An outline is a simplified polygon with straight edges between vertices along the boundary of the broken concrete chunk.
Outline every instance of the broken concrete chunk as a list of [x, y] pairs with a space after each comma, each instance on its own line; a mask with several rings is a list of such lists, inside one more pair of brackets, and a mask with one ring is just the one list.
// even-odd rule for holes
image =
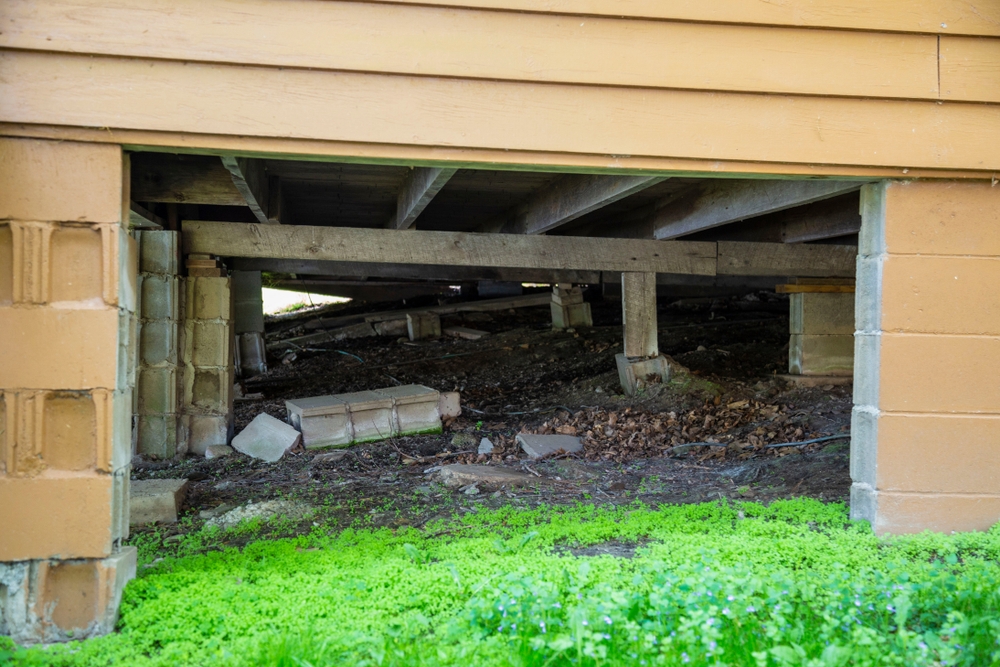
[[477, 453], [481, 455], [486, 454], [490, 454], [493, 452], [494, 446], [492, 442], [487, 438], [483, 437], [480, 442]]
[[477, 340], [489, 335], [489, 332], [459, 326], [442, 329], [444, 334], [452, 337], [470, 340]]
[[232, 455], [234, 452], [233, 448], [227, 445], [210, 445], [206, 447], [205, 456], [206, 459], [214, 459]]
[[450, 488], [460, 488], [472, 485], [485, 488], [495, 488], [505, 486], [529, 486], [546, 480], [528, 474], [504, 468], [490, 466], [463, 464], [452, 464], [441, 467], [436, 473], [437, 481]]
[[571, 453], [582, 451], [583, 445], [581, 439], [575, 436], [563, 435], [546, 435], [520, 434], [515, 438], [517, 442], [528, 456], [534, 459], [542, 458], [560, 451]]
[[175, 523], [177, 519], [177, 512], [186, 492], [188, 480], [184, 479], [155, 479], [131, 481], [130, 486], [130, 525], [142, 525], [156, 522], [165, 523]]
[[249, 456], [269, 462], [278, 461], [288, 450], [301, 443], [301, 434], [291, 426], [267, 414], [260, 414], [239, 434], [232, 439], [232, 447], [236, 450]]
[[439, 411], [442, 418], [454, 418], [461, 415], [460, 392], [441, 392], [439, 398]]

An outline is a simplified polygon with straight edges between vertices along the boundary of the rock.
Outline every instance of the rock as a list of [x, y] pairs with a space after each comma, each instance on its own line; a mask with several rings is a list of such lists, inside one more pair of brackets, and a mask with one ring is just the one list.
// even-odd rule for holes
[[154, 479], [152, 480], [138, 480], [130, 482], [130, 525], [142, 525], [156, 522], [165, 523], [175, 523], [177, 519], [177, 512], [186, 492], [188, 479]]
[[242, 521], [257, 518], [268, 520], [281, 516], [294, 520], [302, 519], [313, 510], [310, 506], [291, 501], [276, 500], [252, 503], [231, 510], [206, 522], [205, 526], [217, 526], [224, 529], [234, 526]]
[[466, 495], [475, 495], [479, 494], [479, 488], [474, 484], [465, 488], [463, 492]]
[[454, 435], [449, 443], [454, 447], [465, 448], [475, 446], [476, 442], [474, 436], [468, 433], [461, 432]]
[[344, 450], [336, 450], [318, 454], [312, 458], [312, 464], [338, 462], [339, 461], [348, 455], [348, 451]]
[[494, 448], [493, 443], [489, 439], [484, 437], [480, 441], [477, 453], [481, 455], [487, 455], [492, 453]]
[[206, 447], [205, 456], [206, 459], [212, 459], [224, 457], [232, 455], [234, 452], [233, 448], [227, 445], [210, 445]]
[[235, 508], [235, 506], [228, 503], [224, 503], [216, 507], [200, 511], [198, 516], [202, 519], [211, 519], [223, 514]]
[[567, 435], [549, 435], [517, 434], [516, 441], [527, 455], [534, 459], [543, 458], [561, 450], [570, 453], [582, 451], [583, 445], [579, 437]]
[[501, 467], [465, 464], [451, 464], [442, 467], [436, 474], [438, 481], [450, 488], [459, 488], [473, 485], [477, 487], [494, 488], [505, 486], [529, 486], [548, 481], [531, 475]]
[[256, 417], [242, 432], [233, 438], [232, 447], [236, 450], [249, 456], [269, 462], [276, 462], [290, 449], [299, 444], [301, 440], [301, 434], [291, 426], [263, 412]]

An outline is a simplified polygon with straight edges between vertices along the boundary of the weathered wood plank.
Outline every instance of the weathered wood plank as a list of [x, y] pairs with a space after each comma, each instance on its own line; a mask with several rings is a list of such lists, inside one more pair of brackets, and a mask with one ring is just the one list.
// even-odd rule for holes
[[387, 226], [392, 229], [402, 230], [412, 227], [417, 218], [458, 169], [417, 167], [411, 170], [399, 193], [397, 200], [397, 208], [394, 217]]
[[182, 203], [244, 206], [244, 197], [236, 187], [230, 174], [217, 158], [208, 156], [153, 154], [136, 154], [131, 157], [131, 198], [137, 202], [158, 203]]
[[303, 226], [278, 226], [223, 222], [183, 221], [184, 253], [204, 253], [228, 257], [250, 257], [418, 264], [547, 269], [564, 269], [620, 271], [627, 270], [714, 275], [716, 247], [711, 243], [678, 243], [623, 239], [493, 234]]
[[[633, 155], [724, 160], [982, 170], [1000, 169], [1000, 106], [933, 102], [756, 95], [594, 86], [534, 85], [521, 83], [208, 65], [189, 67], [186, 63], [7, 51], [0, 52], [0, 122], [83, 127], [113, 127], [227, 136], [290, 137], [313, 140], [355, 142], [352, 152], [365, 151], [363, 144], [397, 144], [390, 152], [403, 152], [406, 145], [603, 155], [612, 167], [620, 155]], [[164, 105], [161, 101], [181, 92], [185, 93], [185, 105]]]
[[156, 230], [162, 230], [165, 225], [165, 221], [160, 217], [151, 212], [137, 203], [133, 201], [130, 202], [129, 219], [129, 226], [132, 228]]
[[648, 358], [658, 355], [656, 287], [656, 275], [648, 272], [622, 272], [622, 303], [624, 346], [624, 356], [631, 358]]
[[718, 241], [718, 275], [769, 275], [832, 277], [854, 277], [857, 253], [857, 248], [852, 246], [760, 243], [728, 241]]
[[847, 195], [784, 211], [775, 216], [775, 221], [780, 225], [781, 241], [788, 243], [800, 243], [827, 239], [859, 233], [861, 225], [860, 204], [859, 197], [855, 195]]
[[221, 156], [222, 163], [229, 172], [236, 187], [244, 198], [245, 202], [259, 222], [266, 224], [274, 222], [268, 217], [267, 208], [270, 202], [268, 175], [267, 175], [263, 160], [230, 156]]
[[860, 182], [826, 180], [804, 181], [776, 180], [729, 180], [714, 182], [698, 190], [695, 196], [674, 201], [656, 211], [654, 215], [654, 237], [658, 239], [672, 239], [738, 221], [771, 213], [821, 200], [859, 189], [864, 184]]
[[664, 176], [604, 175], [567, 175], [533, 195], [523, 204], [503, 218], [483, 226], [479, 231], [530, 234], [542, 234], [557, 228], [593, 211], [666, 180]]
[[[506, 80], [737, 91], [937, 99], [937, 41], [935, 35], [867, 34], [862, 32], [591, 17], [585, 20], [542, 12], [520, 13], [346, 2], [243, 0], [237, 13], [226, 0], [204, 0], [173, 3], [168, 14], [156, 0], [137, 0], [112, 6], [103, 0], [60, 0], [39, 4], [26, 0], [5, 3], [6, 27], [0, 35], [0, 45], [14, 48], [251, 65]], [[156, 40], [145, 31], [155, 21]], [[267, 39], [261, 39], [260, 26], [267, 26]], [[76, 19], [80, 12], [88, 14], [86, 23]]]
[[940, 86], [942, 99], [967, 101], [1000, 102], [1000, 39], [967, 37], [942, 36], [940, 44]]

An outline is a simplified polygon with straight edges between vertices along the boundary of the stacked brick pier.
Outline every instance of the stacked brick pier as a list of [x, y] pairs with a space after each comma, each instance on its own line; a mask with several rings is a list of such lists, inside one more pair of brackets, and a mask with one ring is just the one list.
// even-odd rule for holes
[[109, 631], [115, 623], [122, 587], [135, 573], [136, 550], [119, 546], [128, 531], [129, 472], [136, 319], [137, 246], [121, 223], [128, 210], [128, 161], [118, 146], [0, 138], [0, 472], [0, 632], [25, 643], [87, 637]]
[[1000, 521], [1000, 303], [1000, 187], [987, 182], [888, 182], [864, 187], [862, 194], [862, 225], [857, 272], [854, 407], [851, 445], [852, 515], [870, 520], [878, 533], [985, 529]]

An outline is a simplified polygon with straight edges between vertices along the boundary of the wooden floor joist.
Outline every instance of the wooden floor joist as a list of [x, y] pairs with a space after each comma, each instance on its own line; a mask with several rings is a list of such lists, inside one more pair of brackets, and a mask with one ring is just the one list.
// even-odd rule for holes
[[854, 276], [856, 249], [848, 246], [770, 244], [765, 243], [664, 241], [558, 236], [539, 236], [307, 226], [272, 225], [199, 221], [185, 221], [182, 226], [185, 253], [205, 253], [226, 257], [323, 260], [357, 262], [605, 271], [634, 271], [696, 275], [752, 275]]

